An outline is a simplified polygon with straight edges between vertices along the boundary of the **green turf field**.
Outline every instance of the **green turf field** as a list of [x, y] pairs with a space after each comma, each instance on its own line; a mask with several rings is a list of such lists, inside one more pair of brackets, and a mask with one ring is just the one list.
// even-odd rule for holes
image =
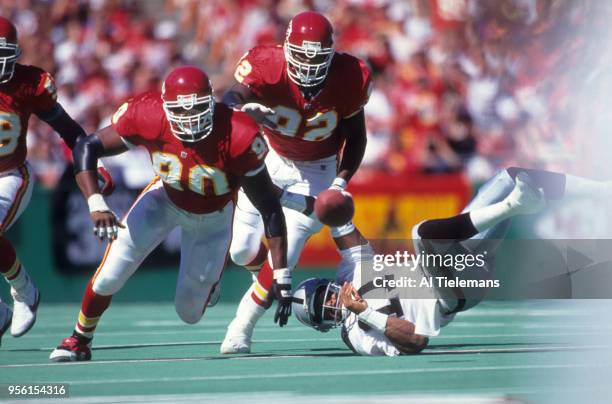
[[418, 356], [391, 358], [356, 357], [342, 344], [336, 329], [324, 335], [305, 328], [292, 319], [287, 327], [281, 329], [273, 324], [270, 314], [263, 318], [256, 332], [252, 355], [222, 356], [217, 352], [235, 305], [226, 303], [210, 309], [199, 324], [192, 326], [181, 323], [170, 304], [142, 304], [120, 303], [111, 306], [97, 329], [92, 362], [60, 364], [47, 362], [50, 350], [71, 331], [79, 305], [42, 305], [36, 326], [24, 337], [16, 339], [6, 333], [0, 349], [0, 383], [61, 382], [70, 384], [70, 396], [80, 402], [124, 402], [128, 401], [201, 402], [207, 398], [221, 399], [225, 402], [268, 402], [288, 396], [293, 401], [305, 401], [331, 393], [340, 402], [360, 402], [367, 398], [379, 403], [383, 399], [405, 403], [409, 397], [415, 402], [453, 402], [458, 398], [470, 403], [489, 402], [497, 397], [527, 398], [531, 402], [543, 402], [553, 394], [562, 398], [586, 388], [563, 380], [574, 368], [599, 374], [597, 361], [590, 360], [584, 352], [597, 353], [598, 346], [585, 336], [604, 335], [610, 327], [593, 326], [592, 321], [578, 310], [550, 302], [529, 303], [487, 302], [462, 315], [431, 342], [431, 346]]

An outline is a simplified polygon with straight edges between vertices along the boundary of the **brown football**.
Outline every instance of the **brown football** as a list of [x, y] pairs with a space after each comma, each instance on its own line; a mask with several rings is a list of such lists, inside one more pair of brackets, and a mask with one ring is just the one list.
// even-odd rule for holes
[[354, 212], [354, 205], [352, 197], [348, 192], [331, 189], [327, 189], [318, 195], [314, 206], [314, 211], [318, 219], [323, 223], [329, 226], [337, 226], [344, 225], [352, 219]]

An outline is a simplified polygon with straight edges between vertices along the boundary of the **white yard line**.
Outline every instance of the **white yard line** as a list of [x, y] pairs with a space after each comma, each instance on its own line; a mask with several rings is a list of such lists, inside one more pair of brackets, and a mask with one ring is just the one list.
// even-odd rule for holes
[[[377, 375], [400, 375], [405, 374], [442, 373], [504, 371], [539, 370], [590, 368], [605, 368], [605, 366], [593, 364], [588, 365], [576, 364], [561, 364], [557, 365], [520, 365], [498, 366], [454, 367], [430, 367], [374, 370], [370, 369], [312, 372], [298, 372], [270, 373], [264, 372], [239, 375], [226, 375], [179, 377], [122, 378], [117, 379], [67, 380], [58, 380], [53, 383], [68, 383], [72, 385], [90, 385], [165, 382], [227, 381], [232, 380], [277, 379], [320, 377], [372, 376]], [[125, 361], [96, 362], [98, 363], [125, 363]], [[79, 362], [80, 364], [95, 363], [95, 362]], [[267, 359], [278, 359], [283, 357], [272, 357]], [[261, 357], [252, 359], [265, 359]], [[294, 356], [293, 359], [301, 356]], [[50, 366], [53, 364], [44, 364]]]

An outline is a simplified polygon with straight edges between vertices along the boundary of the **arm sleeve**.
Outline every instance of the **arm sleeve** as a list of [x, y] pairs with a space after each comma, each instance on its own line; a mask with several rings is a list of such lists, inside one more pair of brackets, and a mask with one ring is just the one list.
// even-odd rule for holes
[[368, 101], [373, 87], [373, 83], [370, 70], [362, 60], [359, 60], [359, 68], [357, 73], [356, 73], [358, 86], [355, 97], [350, 98], [347, 109], [347, 113], [343, 118], [349, 118], [355, 115], [364, 108]]
[[265, 166], [264, 160], [268, 152], [268, 146], [261, 135], [257, 134], [252, 138], [253, 140], [243, 148], [234, 161], [235, 171], [237, 175], [250, 177], [258, 174]]
[[111, 123], [116, 132], [126, 141], [135, 146], [145, 145], [147, 141], [156, 138], [159, 134], [161, 130], [161, 122], [164, 118], [162, 110], [154, 105], [155, 101], [151, 95], [143, 95], [132, 98], [120, 106], [114, 114], [112, 118]]
[[247, 87], [257, 95], [261, 95], [261, 87], [265, 82], [262, 71], [260, 67], [260, 56], [261, 51], [256, 48], [254, 48], [241, 57], [234, 72], [234, 77], [237, 82]]
[[55, 81], [51, 74], [41, 70], [32, 102], [32, 108], [34, 113], [40, 116], [48, 116], [52, 114], [57, 105], [57, 91]]

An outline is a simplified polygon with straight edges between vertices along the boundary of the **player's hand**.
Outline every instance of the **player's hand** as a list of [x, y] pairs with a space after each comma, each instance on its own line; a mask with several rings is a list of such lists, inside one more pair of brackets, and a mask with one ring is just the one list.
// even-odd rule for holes
[[276, 123], [269, 118], [276, 114], [274, 110], [265, 106], [261, 104], [252, 102], [253, 103], [246, 103], [241, 107], [241, 111], [246, 113], [250, 116], [257, 122], [265, 126], [267, 126], [273, 129], [277, 127]]
[[119, 228], [124, 228], [125, 226], [121, 224], [115, 214], [110, 209], [105, 202], [103, 196], [97, 193], [90, 196], [87, 201], [92, 221], [94, 224], [93, 230], [94, 234], [102, 240], [107, 239], [111, 241], [117, 238]]
[[93, 233], [102, 240], [107, 239], [110, 241], [117, 238], [119, 228], [126, 228], [120, 222], [114, 213], [110, 211], [96, 211], [91, 213], [91, 218], [94, 224]]
[[281, 269], [275, 269], [273, 273], [274, 281], [272, 288], [272, 292], [275, 298], [278, 302], [277, 308], [274, 317], [274, 322], [279, 324], [282, 327], [287, 324], [289, 316], [291, 315], [291, 305], [292, 301], [291, 288], [291, 272], [286, 267]]
[[343, 306], [353, 313], [358, 314], [364, 311], [368, 306], [366, 301], [362, 298], [358, 292], [353, 286], [350, 282], [344, 282], [340, 292], [340, 300]]
[[115, 185], [113, 180], [110, 174], [105, 167], [101, 166], [97, 170], [97, 174], [98, 184], [101, 191], [100, 191], [103, 196], [107, 196], [112, 194], [115, 189]]

